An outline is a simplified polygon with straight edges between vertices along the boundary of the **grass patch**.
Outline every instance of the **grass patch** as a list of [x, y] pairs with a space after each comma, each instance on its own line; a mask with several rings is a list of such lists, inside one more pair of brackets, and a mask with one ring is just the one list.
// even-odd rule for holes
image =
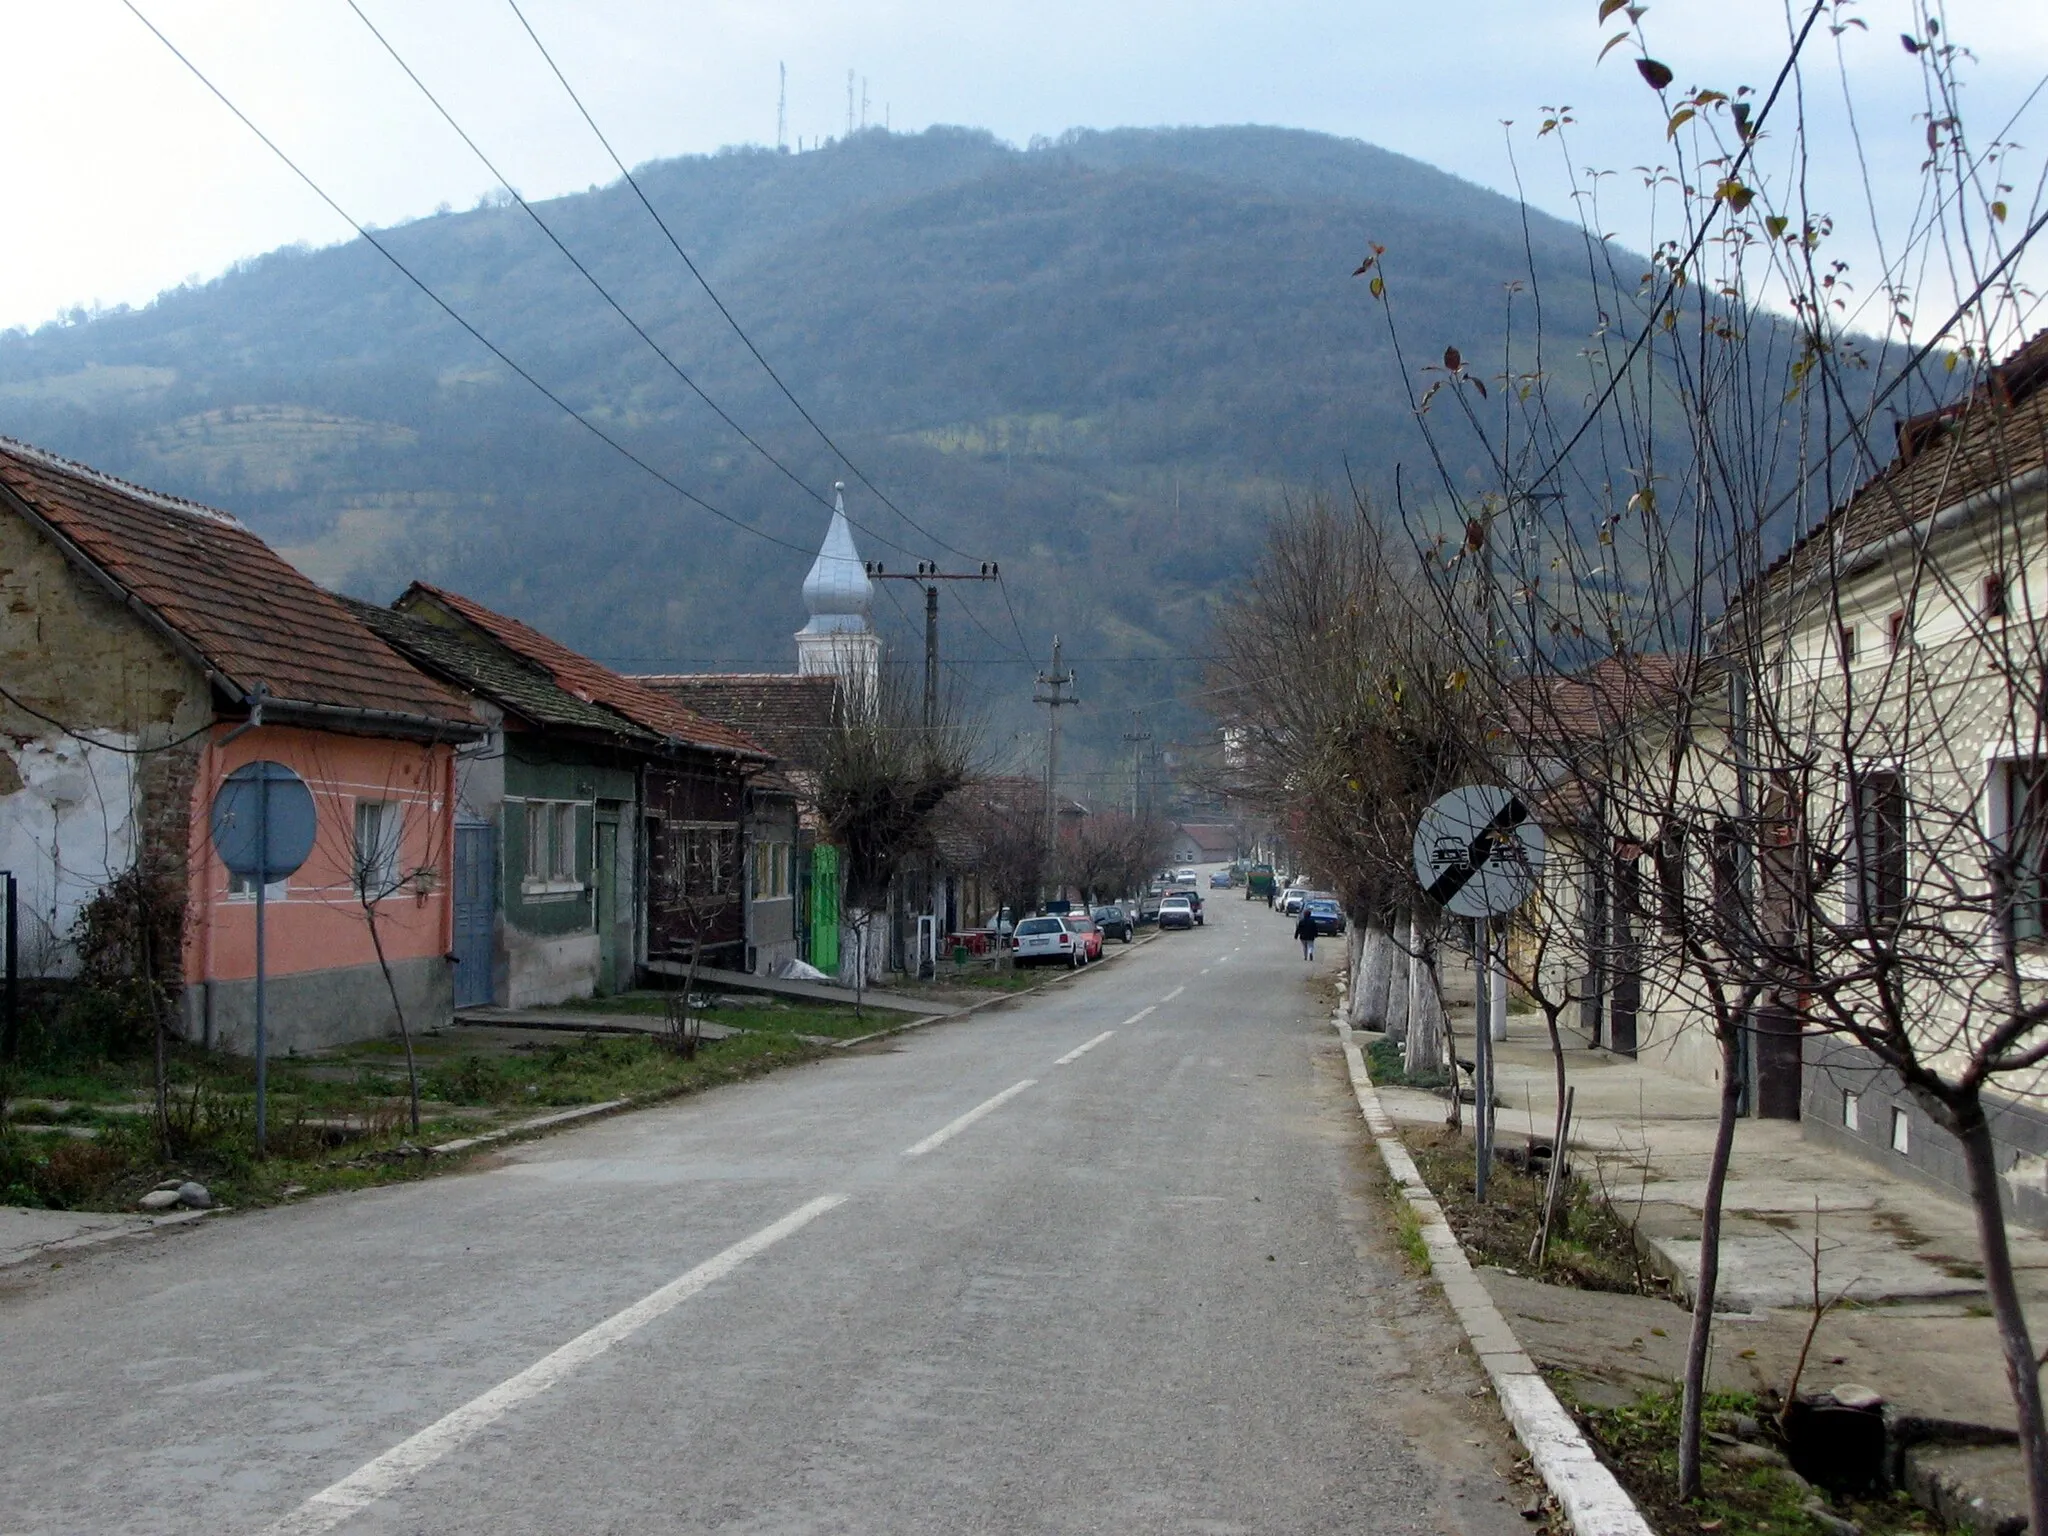
[[1407, 1199], [1397, 1190], [1391, 1195], [1394, 1205], [1394, 1222], [1397, 1243], [1403, 1253], [1419, 1272], [1427, 1273], [1431, 1267], [1428, 1249], [1423, 1236], [1421, 1218]]
[[[270, 1063], [267, 1158], [254, 1156], [254, 1063], [180, 1047], [173, 1053], [169, 1156], [158, 1139], [147, 1060], [68, 1066], [58, 1073], [19, 1072], [11, 1088], [18, 1114], [0, 1129], [0, 1204], [87, 1210], [122, 1210], [171, 1176], [197, 1179], [224, 1205], [260, 1205], [294, 1194], [374, 1185], [423, 1176], [450, 1164], [426, 1157], [420, 1147], [507, 1125], [557, 1109], [624, 1098], [681, 1094], [757, 1075], [825, 1053], [793, 1029], [751, 1032], [706, 1045], [687, 1061], [649, 1035], [546, 1036], [484, 1042], [460, 1029], [421, 1036], [421, 1127], [411, 1131], [401, 1047], [381, 1040], [314, 1057], [285, 1056]], [[23, 1119], [54, 1129], [26, 1129]]]
[[[1464, 1135], [1446, 1127], [1425, 1131], [1408, 1131], [1404, 1138], [1421, 1174], [1437, 1197], [1452, 1228], [1475, 1263], [1491, 1264], [1518, 1273], [1532, 1272], [1526, 1256], [1539, 1228], [1546, 1177], [1497, 1156], [1489, 1181], [1488, 1201], [1479, 1204], [1475, 1192], [1476, 1161], [1472, 1144]], [[1662, 1295], [1668, 1287], [1639, 1253], [1627, 1224], [1583, 1178], [1569, 1174], [1562, 1187], [1541, 1280], [1588, 1290]]]
[[[1651, 1392], [1622, 1407], [1592, 1407], [1574, 1397], [1569, 1376], [1560, 1376], [1552, 1384], [1651, 1525], [1660, 1532], [1718, 1531], [1721, 1536], [1826, 1536], [1826, 1528], [1804, 1507], [1817, 1493], [1770, 1466], [1731, 1465], [1718, 1454], [1727, 1447], [1709, 1443], [1702, 1470], [1703, 1495], [1695, 1504], [1680, 1503], [1675, 1496], [1678, 1395], [1668, 1391]], [[1917, 1536], [1946, 1529], [1902, 1492], [1881, 1498], [1836, 1501], [1827, 1512], [1858, 1524], [1868, 1536]], [[1752, 1394], [1710, 1394], [1704, 1417], [1707, 1428], [1727, 1435], [1742, 1421], [1767, 1425], [1769, 1409]]]
[[1406, 1087], [1435, 1091], [1445, 1089], [1450, 1083], [1449, 1075], [1434, 1067], [1411, 1075], [1405, 1068], [1403, 1050], [1400, 1044], [1383, 1035], [1367, 1045], [1366, 1054], [1370, 1076], [1375, 1085]]

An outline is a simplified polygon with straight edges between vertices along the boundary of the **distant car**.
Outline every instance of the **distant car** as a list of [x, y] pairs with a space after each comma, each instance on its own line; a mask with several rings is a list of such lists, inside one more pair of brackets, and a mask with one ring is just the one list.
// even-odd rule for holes
[[1347, 931], [1341, 904], [1333, 898], [1310, 896], [1306, 901], [1306, 911], [1314, 921], [1318, 934], [1342, 935]]
[[1128, 945], [1133, 941], [1137, 924], [1135, 913], [1129, 907], [1119, 904], [1094, 908], [1091, 915], [1095, 923], [1100, 927], [1105, 938], [1113, 937]]
[[1103, 951], [1104, 934], [1102, 929], [1091, 917], [1080, 914], [1069, 914], [1065, 918], [1068, 928], [1085, 947], [1084, 961], [1092, 962], [1101, 958]]
[[1200, 926], [1205, 924], [1204, 899], [1199, 889], [1191, 884], [1178, 884], [1169, 892], [1169, 896], [1176, 896], [1185, 899], [1191, 908], [1195, 925]]
[[1028, 917], [1018, 922], [1012, 937], [1015, 964], [1020, 968], [1049, 962], [1062, 963], [1077, 969], [1086, 963], [1086, 945], [1068, 927], [1067, 920], [1057, 916]]
[[1278, 903], [1278, 910], [1285, 916], [1298, 916], [1308, 895], [1305, 888], [1296, 887], [1285, 891], [1281, 896]]
[[1161, 903], [1158, 922], [1162, 931], [1168, 929], [1192, 929], [1198, 920], [1186, 894], [1177, 892], [1164, 898]]
[[1233, 884], [1232, 875], [1227, 871], [1218, 871], [1211, 874], [1208, 882], [1211, 889], [1229, 889]]
[[1177, 871], [1174, 876], [1175, 880], [1181, 882], [1192, 883], [1198, 878], [1197, 871], [1192, 868], [1184, 868]]
[[1162, 888], [1154, 886], [1146, 891], [1136, 904], [1136, 918], [1139, 923], [1156, 922], [1161, 901], [1164, 893]]

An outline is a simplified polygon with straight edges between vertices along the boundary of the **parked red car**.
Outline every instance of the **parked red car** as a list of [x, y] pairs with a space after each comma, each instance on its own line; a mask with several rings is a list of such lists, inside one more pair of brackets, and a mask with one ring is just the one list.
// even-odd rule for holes
[[1091, 918], [1077, 914], [1070, 914], [1065, 919], [1068, 927], [1076, 936], [1077, 942], [1085, 945], [1085, 959], [1091, 962], [1102, 958], [1104, 943], [1103, 929]]

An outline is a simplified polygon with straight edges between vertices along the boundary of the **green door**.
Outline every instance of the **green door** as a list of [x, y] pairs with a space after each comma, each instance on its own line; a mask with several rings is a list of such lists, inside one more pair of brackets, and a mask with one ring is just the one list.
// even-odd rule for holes
[[840, 961], [840, 895], [838, 851], [834, 846], [820, 844], [813, 848], [811, 858], [810, 915], [810, 964], [829, 975], [837, 975]]
[[599, 948], [597, 988], [600, 995], [609, 995], [620, 990], [620, 968], [617, 957], [616, 932], [619, 926], [617, 897], [618, 823], [615, 819], [599, 819], [596, 823], [596, 854], [593, 874], [595, 930]]

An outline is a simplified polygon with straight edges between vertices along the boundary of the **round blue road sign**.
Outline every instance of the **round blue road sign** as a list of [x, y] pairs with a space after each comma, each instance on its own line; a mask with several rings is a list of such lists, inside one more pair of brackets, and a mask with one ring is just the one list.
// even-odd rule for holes
[[308, 787], [289, 767], [272, 761], [257, 761], [236, 769], [224, 780], [212, 803], [210, 825], [214, 847], [230, 872], [269, 884], [288, 876], [300, 868], [312, 849], [316, 828], [315, 806]]

